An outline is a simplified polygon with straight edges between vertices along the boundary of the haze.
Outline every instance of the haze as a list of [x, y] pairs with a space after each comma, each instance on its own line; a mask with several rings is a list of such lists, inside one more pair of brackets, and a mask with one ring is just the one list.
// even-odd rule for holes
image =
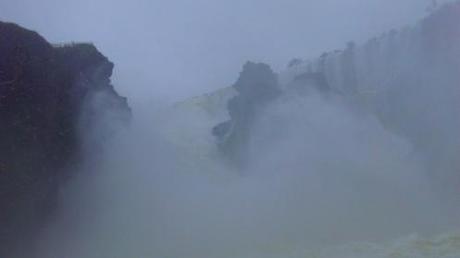
[[[119, 94], [127, 97], [130, 109], [119, 95], [114, 103], [109, 77], [112, 65], [107, 62], [91, 64], [94, 75], [104, 73], [103, 81], [95, 81], [91, 94], [79, 94], [78, 87], [89, 88], [88, 79], [81, 75], [89, 66], [77, 67], [68, 94], [51, 98], [58, 101], [75, 92], [83, 99], [73, 118], [79, 155], [64, 168], [69, 175], [56, 192], [56, 211], [39, 233], [37, 239], [19, 258], [161, 258], [337, 257], [368, 258], [406, 257], [429, 258], [457, 257], [460, 252], [460, 234], [450, 232], [459, 229], [460, 204], [458, 199], [460, 138], [459, 102], [460, 36], [459, 23], [460, 3], [429, 9], [437, 1], [425, 0], [200, 0], [154, 1], [142, 0], [124, 1], [0, 0], [0, 18], [36, 31], [52, 43], [91, 42], [116, 65], [112, 80]], [[58, 126], [52, 135], [66, 133]], [[429, 240], [419, 240], [410, 234], [419, 234]], [[304, 59], [288, 66], [293, 57]], [[76, 52], [78, 57], [86, 57], [86, 52]], [[346, 245], [352, 255], [343, 255]], [[394, 28], [400, 30], [378, 37]], [[109, 88], [106, 92], [100, 89], [102, 84]], [[46, 61], [58, 59], [51, 55]], [[50, 118], [45, 125], [56, 122]]]
[[105, 0], [82, 0], [78, 1], [60, 0], [0, 0], [0, 20], [14, 22], [38, 32], [52, 42], [91, 41], [117, 65], [114, 77], [116, 88], [124, 95], [136, 101], [174, 101], [231, 85], [241, 68], [242, 64], [248, 60], [268, 62], [276, 70], [282, 69], [292, 57], [314, 58], [323, 52], [345, 47], [346, 42], [353, 40], [360, 42], [394, 28], [412, 24], [426, 13], [430, 0], [291, 0], [234, 0], [230, 1], [214, 0], [152, 0], [115, 1]]

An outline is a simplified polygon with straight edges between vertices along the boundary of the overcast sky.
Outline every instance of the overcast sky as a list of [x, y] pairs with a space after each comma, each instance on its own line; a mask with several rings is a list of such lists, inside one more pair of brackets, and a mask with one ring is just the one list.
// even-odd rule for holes
[[52, 42], [91, 41], [116, 64], [115, 85], [121, 93], [133, 99], [179, 99], [198, 94], [232, 84], [236, 79], [243, 63], [248, 60], [268, 62], [276, 70], [283, 68], [289, 60], [295, 57], [305, 58], [318, 56], [323, 52], [343, 47], [350, 40], [360, 42], [390, 29], [412, 24], [424, 15], [431, 0], [155, 0], [0, 0], [0, 20], [15, 22], [37, 31]]

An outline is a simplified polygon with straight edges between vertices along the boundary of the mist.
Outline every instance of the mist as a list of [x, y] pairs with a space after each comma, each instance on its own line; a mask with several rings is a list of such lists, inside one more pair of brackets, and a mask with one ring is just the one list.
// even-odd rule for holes
[[[38, 258], [140, 258], [163, 257], [175, 258], [248, 257], [346, 257], [339, 253], [322, 253], [325, 248], [356, 243], [383, 243], [414, 234], [426, 237], [458, 230], [460, 209], [455, 185], [458, 181], [459, 124], [454, 111], [460, 108], [456, 57], [435, 60], [430, 64], [415, 64], [425, 53], [405, 37], [418, 39], [418, 28], [387, 44], [402, 45], [404, 55], [384, 53], [366, 64], [382, 64], [379, 70], [369, 72], [358, 65], [356, 87], [366, 84], [389, 87], [369, 97], [363, 93], [339, 88], [341, 76], [327, 74], [341, 69], [342, 53], [333, 50], [344, 49], [349, 41], [357, 42], [357, 56], [369, 61], [367, 40], [393, 29], [413, 25], [426, 14], [430, 1], [408, 0], [393, 2], [380, 0], [276, 1], [129, 1], [10, 1], [0, 0], [0, 19], [12, 21], [36, 30], [53, 42], [91, 41], [116, 64], [113, 82], [118, 91], [127, 97], [133, 109], [132, 121], [127, 125], [119, 123], [101, 94], [89, 99], [84, 108], [101, 111], [94, 127], [86, 127], [84, 114], [79, 128], [84, 148], [84, 163], [72, 168], [76, 174], [60, 190], [58, 211], [42, 233], [33, 253]], [[281, 96], [263, 106], [254, 116], [247, 139], [247, 166], [233, 166], [221, 153], [216, 138], [212, 135], [213, 127], [233, 117], [230, 101], [236, 93], [223, 88], [234, 84], [243, 64], [248, 60], [270, 64], [279, 80]], [[307, 92], [297, 92], [298, 71], [310, 70], [308, 60], [296, 67], [286, 67], [291, 59], [315, 60], [326, 51], [333, 51], [324, 60], [324, 73], [330, 88], [326, 93], [316, 88], [318, 82], [307, 81]]]
[[415, 233], [428, 236], [451, 230], [457, 223], [458, 209], [454, 207], [433, 189], [420, 156], [408, 140], [387, 131], [374, 116], [357, 112], [338, 98], [324, 98], [315, 92], [307, 97], [295, 97], [273, 103], [257, 123], [251, 138], [250, 166], [242, 173], [211, 157], [197, 155], [194, 146], [177, 145], [167, 136], [178, 121], [203, 122], [200, 117], [186, 117], [149, 111], [136, 118], [129, 129], [121, 132], [108, 145], [102, 162], [89, 165], [63, 192], [58, 220], [43, 234], [39, 250], [41, 257], [248, 257], [308, 257], [320, 248], [362, 241], [371, 242], [385, 241]]

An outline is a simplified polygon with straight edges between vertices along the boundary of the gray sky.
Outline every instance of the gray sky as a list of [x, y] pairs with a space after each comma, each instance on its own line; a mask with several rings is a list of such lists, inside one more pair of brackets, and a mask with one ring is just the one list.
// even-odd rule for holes
[[232, 84], [236, 79], [243, 63], [248, 60], [269, 62], [277, 71], [285, 66], [288, 61], [295, 57], [314, 57], [325, 51], [342, 48], [349, 39], [359, 42], [390, 29], [412, 24], [425, 14], [430, 0], [226, 0], [132, 0], [128, 1], [110, 0], [0, 0], [0, 20], [15, 22], [39, 32], [51, 42], [88, 41], [94, 42], [103, 53], [116, 63], [115, 85], [120, 92], [132, 99], [145, 100], [163, 99], [174, 100], [198, 94]]

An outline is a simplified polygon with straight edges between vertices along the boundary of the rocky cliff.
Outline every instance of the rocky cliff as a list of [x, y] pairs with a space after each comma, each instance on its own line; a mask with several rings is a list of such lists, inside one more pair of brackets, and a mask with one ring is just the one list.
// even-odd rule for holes
[[[114, 65], [91, 44], [72, 44], [60, 46], [53, 46], [37, 33], [20, 27], [14, 24], [0, 22], [0, 242], [0, 256], [4, 258], [8, 250], [29, 248], [34, 235], [52, 214], [56, 206], [59, 186], [71, 176], [69, 168], [81, 161], [83, 144], [82, 133], [110, 111], [118, 121], [129, 121], [130, 111], [126, 99], [118, 95], [111, 83], [110, 79]], [[90, 104], [97, 96], [104, 96], [103, 104]]]

